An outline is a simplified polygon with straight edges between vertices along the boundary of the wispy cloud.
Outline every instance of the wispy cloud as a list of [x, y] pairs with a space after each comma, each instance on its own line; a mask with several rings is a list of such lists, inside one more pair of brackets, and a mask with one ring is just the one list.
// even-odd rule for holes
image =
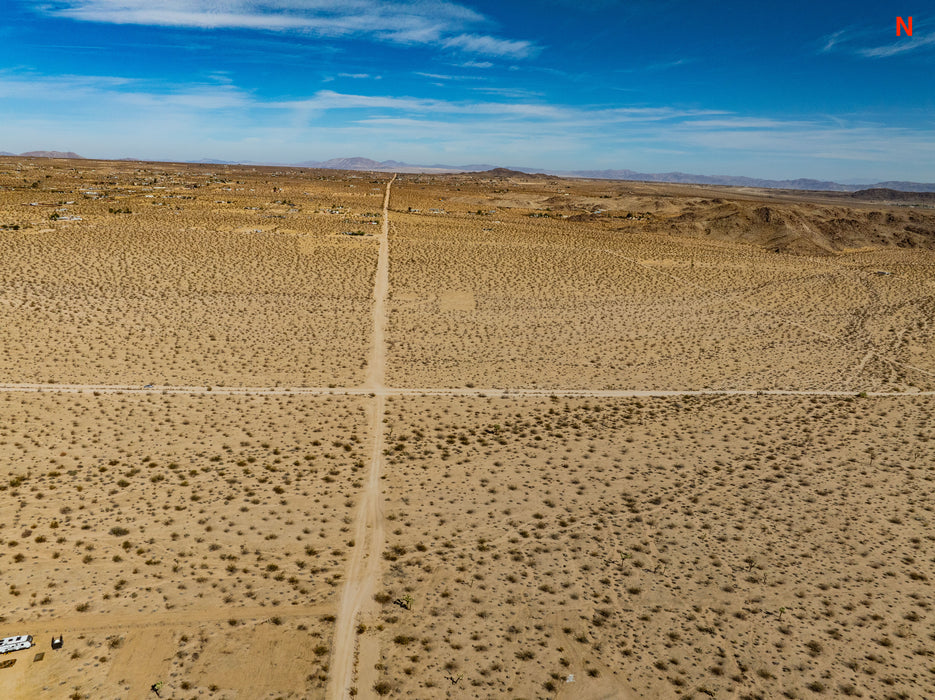
[[857, 50], [859, 54], [871, 58], [887, 57], [927, 48], [935, 48], [935, 34], [930, 34], [926, 36], [922, 36], [915, 32], [913, 36], [904, 41], [882, 46]]
[[211, 75], [206, 81], [182, 84], [109, 76], [66, 76], [18, 75], [0, 70], [0, 112], [5, 150], [27, 150], [49, 133], [63, 133], [66, 116], [69, 142], [59, 148], [93, 156], [200, 157], [288, 162], [354, 151], [375, 157], [436, 162], [445, 157], [458, 162], [554, 163], [556, 167], [640, 167], [640, 157], [659, 170], [689, 168], [693, 157], [721, 163], [724, 170], [769, 175], [750, 163], [784, 164], [790, 175], [823, 176], [838, 180], [859, 175], [881, 179], [934, 179], [930, 163], [935, 162], [935, 137], [930, 130], [899, 128], [840, 116], [802, 120], [721, 110], [642, 105], [576, 105], [544, 103], [532, 95], [493, 95], [459, 100], [322, 90], [294, 99], [267, 99]]
[[885, 44], [879, 44], [880, 34], [879, 27], [874, 29], [854, 27], [847, 27], [836, 31], [821, 38], [818, 53], [845, 53], [866, 58], [884, 58], [921, 51], [935, 49], [935, 23], [920, 20], [915, 25], [912, 36], [904, 35], [896, 38], [895, 23], [890, 31], [895, 41]]
[[593, 129], [618, 125], [712, 118], [727, 114], [718, 110], [680, 109], [669, 107], [618, 107], [558, 105], [529, 100], [534, 94], [519, 92], [507, 95], [508, 101], [458, 100], [390, 95], [366, 95], [326, 90], [320, 90], [307, 97], [295, 99], [263, 99], [232, 84], [215, 82], [161, 85], [150, 81], [109, 76], [16, 76], [0, 71], [0, 97], [6, 100], [8, 108], [14, 109], [18, 102], [37, 100], [98, 106], [105, 105], [118, 111], [122, 108], [142, 108], [156, 112], [161, 109], [184, 109], [193, 112], [234, 112], [263, 120], [262, 114], [282, 112], [309, 118], [331, 112], [356, 113], [353, 118], [445, 118], [449, 124], [487, 121], [498, 122], [551, 124], [562, 129]]
[[203, 29], [247, 29], [275, 32], [303, 33], [321, 37], [372, 39], [391, 43], [428, 45], [475, 54], [521, 58], [538, 53], [540, 49], [530, 41], [502, 38], [475, 31], [491, 24], [483, 15], [465, 6], [445, 0], [163, 0], [55, 0], [35, 3], [37, 11], [47, 15], [79, 21], [118, 24], [130, 24]]
[[302, 99], [257, 103], [257, 108], [296, 110], [323, 112], [334, 110], [389, 110], [403, 113], [407, 116], [446, 115], [452, 119], [464, 120], [479, 119], [495, 119], [528, 122], [536, 121], [553, 123], [564, 128], [592, 128], [630, 123], [642, 123], [715, 116], [727, 113], [719, 110], [681, 109], [669, 107], [594, 107], [547, 104], [542, 102], [449, 100], [399, 96], [350, 94], [327, 90], [320, 90], [310, 97]]
[[413, 74], [417, 75], [435, 80], [455, 81], [476, 80], [485, 80], [484, 76], [472, 75], [464, 75], [442, 74], [417, 71]]
[[522, 58], [539, 53], [539, 49], [530, 42], [522, 40], [505, 40], [486, 35], [468, 34], [463, 34], [443, 40], [442, 45], [448, 48], [453, 48], [473, 53], [509, 57]]
[[776, 119], [770, 118], [729, 116], [724, 118], [714, 119], [697, 119], [693, 121], [693, 126], [710, 129], [769, 129], [811, 126], [815, 122]]
[[769, 157], [798, 158], [816, 161], [861, 161], [867, 163], [902, 163], [931, 162], [935, 156], [935, 136], [930, 132], [866, 122], [854, 122], [838, 118], [818, 121], [759, 119], [737, 116], [716, 120], [687, 120], [673, 126], [670, 140], [692, 148], [716, 149], [725, 153], [751, 153]]
[[231, 84], [223, 82], [195, 83], [166, 89], [145, 80], [123, 78], [118, 76], [94, 76], [66, 75], [50, 77], [31, 75], [12, 75], [0, 71], [0, 97], [11, 105], [35, 100], [45, 103], [57, 103], [84, 104], [89, 107], [102, 104], [161, 109], [180, 107], [186, 109], [207, 111], [249, 107], [255, 103], [250, 94]]
[[0, 71], [0, 98], [15, 99], [28, 99], [42, 97], [53, 100], [66, 98], [70, 100], [77, 96], [107, 94], [115, 94], [137, 82], [131, 79], [116, 76], [73, 75], [43, 76], [19, 73], [15, 74], [9, 71]]
[[820, 52], [825, 53], [830, 52], [838, 43], [847, 32], [847, 29], [840, 29], [822, 38], [823, 45], [819, 50]]
[[479, 92], [490, 95], [495, 95], [504, 98], [514, 100], [524, 100], [540, 98], [544, 97], [544, 93], [539, 92], [523, 88], [491, 87], [472, 86], [467, 89], [475, 92]]
[[635, 73], [654, 72], [666, 70], [689, 64], [694, 63], [695, 59], [691, 58], [682, 58], [676, 60], [666, 61], [625, 68], [615, 69], [619, 73]]

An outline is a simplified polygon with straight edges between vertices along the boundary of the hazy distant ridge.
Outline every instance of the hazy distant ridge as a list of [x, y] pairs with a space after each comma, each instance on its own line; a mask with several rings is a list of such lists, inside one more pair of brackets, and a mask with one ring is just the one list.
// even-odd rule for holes
[[[530, 173], [542, 172], [556, 176], [687, 184], [703, 184], [766, 188], [850, 192], [867, 189], [886, 189], [910, 192], [935, 192], [935, 183], [920, 183], [905, 181], [888, 181], [871, 184], [848, 184], [804, 178], [789, 180], [775, 180], [738, 176], [700, 175], [680, 172], [646, 173], [625, 169], [617, 170], [579, 170], [569, 171], [545, 170], [523, 167], [509, 167], [515, 171]], [[390, 160], [381, 162], [361, 157], [336, 158], [325, 161], [307, 161], [293, 164], [300, 167], [351, 170], [442, 173], [484, 172], [499, 168], [491, 164], [447, 165], [443, 164], [419, 165]]]
[[[870, 184], [848, 184], [804, 178], [785, 180], [762, 179], [743, 176], [703, 175], [679, 172], [647, 173], [624, 169], [586, 170], [562, 171], [510, 166], [510, 170], [528, 173], [544, 173], [552, 176], [684, 184], [721, 185], [725, 186], [822, 191], [852, 192], [871, 189], [884, 189], [908, 192], [935, 192], [935, 183], [922, 183], [906, 181], [887, 181]], [[317, 161], [305, 161], [289, 164], [293, 167], [324, 169], [438, 174], [493, 171], [503, 167], [489, 164], [448, 165], [442, 164], [424, 165], [412, 164], [393, 160], [377, 161], [363, 157], [348, 157]], [[79, 159], [84, 157], [72, 152], [50, 151], [30, 151], [19, 154], [20, 157], [66, 158]], [[202, 164], [227, 165], [261, 165], [258, 163], [205, 158], [186, 162]], [[0, 151], [0, 156], [14, 156], [18, 154]], [[279, 163], [265, 163], [262, 165], [288, 165]]]
[[586, 178], [642, 181], [687, 184], [705, 184], [748, 187], [853, 192], [862, 189], [871, 189], [882, 188], [914, 192], [928, 192], [935, 191], [935, 183], [920, 183], [905, 181], [888, 181], [861, 185], [840, 183], [803, 178], [788, 180], [777, 180], [763, 179], [739, 176], [699, 175], [680, 172], [656, 173], [643, 173], [625, 169], [623, 170], [583, 170], [560, 173], [552, 171], [552, 174]]
[[362, 157], [353, 157], [349, 158], [335, 158], [324, 161], [305, 161], [293, 164], [300, 167], [328, 169], [376, 171], [389, 172], [437, 173], [452, 173], [467, 172], [477, 170], [484, 170], [495, 167], [490, 165], [464, 166], [452, 166], [440, 164], [430, 165], [416, 165], [393, 160], [377, 161]]
[[[85, 159], [83, 157], [74, 152], [48, 151], [29, 151], [18, 154], [21, 157], [49, 158], [81, 159]], [[2, 152], [0, 155], [8, 155], [12, 156], [17, 154]]]

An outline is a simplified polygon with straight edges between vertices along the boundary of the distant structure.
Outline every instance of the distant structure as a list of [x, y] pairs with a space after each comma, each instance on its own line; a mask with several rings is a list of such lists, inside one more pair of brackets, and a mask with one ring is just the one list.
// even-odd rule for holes
[[57, 650], [63, 648], [63, 636], [61, 635], [57, 637], [53, 637], [51, 642], [51, 646], [53, 650]]
[[33, 637], [30, 635], [19, 635], [0, 639], [0, 654], [4, 654], [12, 652], [31, 648], [33, 645]]

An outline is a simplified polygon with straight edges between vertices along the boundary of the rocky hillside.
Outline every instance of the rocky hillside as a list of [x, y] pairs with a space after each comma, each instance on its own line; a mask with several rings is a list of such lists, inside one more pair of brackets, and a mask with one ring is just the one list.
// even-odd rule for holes
[[744, 241], [777, 251], [807, 254], [826, 253], [865, 247], [894, 247], [935, 249], [935, 210], [878, 210], [804, 204], [759, 204], [755, 202], [715, 200], [688, 203], [681, 214], [666, 219], [656, 218], [655, 227], [673, 233], [711, 237], [722, 240]]

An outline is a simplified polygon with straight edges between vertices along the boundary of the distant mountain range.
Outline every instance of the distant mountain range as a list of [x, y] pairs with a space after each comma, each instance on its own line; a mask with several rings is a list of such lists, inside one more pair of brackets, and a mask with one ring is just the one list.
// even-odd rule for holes
[[481, 164], [455, 166], [439, 164], [429, 165], [419, 165], [390, 160], [380, 162], [361, 157], [353, 157], [351, 158], [336, 158], [325, 161], [306, 161], [293, 164], [300, 167], [327, 169], [377, 171], [392, 172], [431, 173], [451, 173], [474, 172], [487, 170], [497, 167], [493, 165]]
[[0, 151], [0, 156], [14, 156], [25, 157], [48, 158], [84, 159], [83, 157], [73, 152], [47, 151], [31, 151], [18, 154], [2, 151]]
[[[906, 181], [887, 181], [870, 184], [848, 184], [804, 178], [789, 180], [775, 180], [738, 176], [702, 175], [679, 172], [647, 173], [624, 169], [590, 170], [545, 170], [523, 167], [510, 167], [512, 171], [519, 173], [584, 178], [686, 184], [719, 185], [726, 186], [823, 191], [852, 192], [869, 189], [884, 189], [908, 192], [935, 192], [935, 183], [922, 183]], [[213, 165], [276, 165], [320, 169], [437, 174], [498, 171], [495, 175], [504, 176], [502, 168], [489, 164], [448, 165], [442, 164], [424, 165], [412, 164], [393, 160], [377, 161], [362, 157], [335, 158], [324, 161], [304, 161], [290, 164], [278, 163], [263, 163], [206, 159], [186, 162]], [[73, 152], [47, 151], [30, 151], [17, 155], [25, 157], [64, 158], [80, 159], [84, 158]], [[18, 154], [0, 151], [0, 156], [14, 156]], [[120, 160], [137, 160], [126, 158]]]
[[582, 170], [560, 173], [567, 176], [587, 178], [692, 184], [703, 184], [763, 188], [851, 192], [866, 189], [887, 189], [914, 192], [935, 192], [935, 183], [921, 183], [905, 181], [887, 181], [870, 184], [843, 184], [831, 181], [823, 181], [803, 178], [791, 180], [775, 180], [736, 176], [701, 175], [678, 172], [658, 173], [643, 173], [630, 170]]
[[888, 181], [871, 184], [848, 184], [810, 179], [774, 180], [737, 176], [699, 175], [679, 172], [657, 173], [645, 173], [629, 170], [576, 170], [572, 171], [544, 170], [522, 167], [513, 167], [506, 169], [487, 164], [460, 165], [456, 166], [440, 164], [428, 165], [417, 165], [391, 160], [382, 162], [360, 157], [347, 158], [337, 158], [325, 161], [307, 161], [293, 164], [300, 167], [328, 169], [424, 173], [457, 173], [494, 171], [494, 176], [508, 176], [508, 172], [582, 178], [689, 184], [704, 184], [743, 187], [850, 192], [868, 189], [885, 189], [909, 192], [935, 192], [935, 183], [920, 183], [904, 181]]

